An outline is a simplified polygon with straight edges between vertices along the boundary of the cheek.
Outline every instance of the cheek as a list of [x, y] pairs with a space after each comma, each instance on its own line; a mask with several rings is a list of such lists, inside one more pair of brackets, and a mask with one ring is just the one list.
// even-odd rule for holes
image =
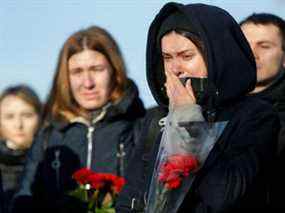
[[170, 66], [171, 68], [170, 63], [167, 62], [163, 62], [163, 66], [165, 71], [171, 71]]
[[103, 72], [105, 73], [99, 73], [101, 74], [97, 76], [97, 85], [106, 92], [108, 92], [110, 90], [111, 84], [111, 75], [107, 72]]
[[79, 88], [80, 84], [80, 78], [74, 76], [70, 76], [69, 81], [70, 79], [70, 87], [72, 92], [74, 92]]
[[264, 60], [266, 60], [268, 64], [273, 64], [273, 63], [277, 64], [276, 63], [281, 61], [282, 57], [282, 54], [280, 52], [276, 51], [266, 51], [268, 52], [264, 52], [263, 55]]
[[13, 130], [13, 125], [15, 122], [15, 120], [13, 119], [1, 119], [0, 123], [1, 122], [0, 126], [1, 124], [1, 128], [4, 132], [5, 129], [5, 131], [9, 131]]
[[188, 74], [189, 74], [193, 77], [206, 77], [207, 75], [207, 69], [205, 64], [203, 60], [198, 58], [197, 59], [190, 61], [189, 62], [185, 64], [185, 70], [187, 70]]
[[34, 133], [37, 128], [38, 124], [38, 119], [36, 116], [33, 118], [26, 118], [24, 121], [24, 126], [25, 124], [24, 129], [25, 129], [27, 133], [31, 134], [35, 134]]
[[1, 126], [0, 130], [2, 131], [0, 131], [3, 138], [10, 138], [12, 133], [13, 133], [14, 129], [13, 126], [13, 122], [14, 121], [10, 120], [1, 119], [0, 128]]

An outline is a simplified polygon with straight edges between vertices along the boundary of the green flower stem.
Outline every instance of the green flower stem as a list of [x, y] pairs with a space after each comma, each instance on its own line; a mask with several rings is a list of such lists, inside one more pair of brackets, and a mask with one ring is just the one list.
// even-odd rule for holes
[[167, 195], [169, 190], [165, 187], [161, 186], [163, 187], [158, 187], [158, 190], [156, 194], [156, 198], [154, 202], [155, 202], [154, 207], [154, 211], [152, 212], [158, 213], [162, 213], [166, 206], [167, 200]]

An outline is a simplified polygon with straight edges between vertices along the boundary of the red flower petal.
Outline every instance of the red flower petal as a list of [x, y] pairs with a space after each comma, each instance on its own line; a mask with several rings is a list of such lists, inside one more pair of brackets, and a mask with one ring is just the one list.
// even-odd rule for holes
[[161, 165], [160, 170], [158, 176], [158, 180], [164, 183], [167, 188], [170, 189], [174, 189], [179, 187], [181, 183], [182, 179], [180, 178], [185, 177], [187, 177], [191, 171], [192, 171], [198, 168], [198, 161], [194, 156], [190, 155], [173, 155], [168, 158], [166, 162]]
[[75, 172], [74, 172], [72, 176], [74, 180], [75, 179], [79, 184], [84, 184], [88, 183], [88, 177], [94, 173], [89, 169], [87, 168], [83, 168], [79, 170], [78, 170]]

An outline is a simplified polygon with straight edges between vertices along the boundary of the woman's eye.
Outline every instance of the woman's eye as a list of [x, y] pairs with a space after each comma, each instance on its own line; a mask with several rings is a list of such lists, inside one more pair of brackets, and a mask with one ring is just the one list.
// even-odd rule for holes
[[169, 56], [165, 56], [164, 54], [163, 59], [164, 61], [168, 61], [172, 58]]
[[101, 72], [105, 70], [105, 67], [101, 66], [93, 66], [95, 67], [91, 67], [90, 70], [96, 72]]
[[29, 118], [33, 117], [34, 113], [30, 112], [25, 112], [27, 113], [23, 113], [23, 117], [28, 118]]
[[181, 56], [184, 58], [182, 59], [188, 60], [193, 58], [193, 55], [191, 54], [192, 55], [188, 54], [186, 55]]
[[9, 119], [13, 119], [14, 117], [14, 115], [12, 114], [4, 114], [4, 116], [3, 117], [8, 120]]
[[78, 74], [82, 73], [82, 69], [72, 69], [71, 71], [70, 69], [70, 74], [73, 75], [80, 75]]

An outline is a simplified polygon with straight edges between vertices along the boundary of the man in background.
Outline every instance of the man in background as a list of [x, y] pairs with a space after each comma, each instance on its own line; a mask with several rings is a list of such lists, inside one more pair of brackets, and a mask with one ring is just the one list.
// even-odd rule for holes
[[252, 92], [252, 95], [256, 96], [271, 102], [273, 106], [278, 112], [281, 123], [281, 130], [279, 134], [278, 157], [276, 165], [272, 165], [274, 172], [272, 175], [272, 179], [270, 182], [270, 192], [269, 196], [270, 208], [281, 208], [285, 209], [282, 193], [283, 195], [285, 188], [285, 177], [282, 173], [282, 169], [285, 164], [285, 87], [285, 22], [282, 18], [272, 14], [266, 13], [255, 13], [241, 21], [240, 26], [252, 49], [255, 58], [257, 69], [257, 83], [255, 88]]

